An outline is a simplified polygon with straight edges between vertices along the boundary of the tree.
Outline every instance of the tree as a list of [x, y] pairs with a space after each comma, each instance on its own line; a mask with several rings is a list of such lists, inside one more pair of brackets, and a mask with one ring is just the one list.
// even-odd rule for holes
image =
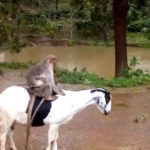
[[72, 0], [71, 3], [71, 7], [73, 8], [74, 12], [74, 25], [76, 34], [80, 37], [88, 38], [89, 37], [96, 38], [96, 40], [100, 39], [104, 41], [105, 43], [110, 38], [112, 31], [111, 33], [112, 21], [112, 4], [108, 1], [110, 0]]
[[129, 4], [130, 10], [129, 8], [127, 22], [128, 22], [127, 31], [132, 32], [141, 32], [145, 34], [142, 34], [146, 36], [146, 38], [150, 39], [150, 12], [149, 14], [150, 10], [150, 1], [146, 0], [137, 0], [131, 1], [133, 0], [129, 0]]
[[126, 19], [128, 8], [128, 0], [114, 0], [113, 5], [114, 24], [115, 43], [115, 77], [118, 77], [123, 75], [123, 70], [128, 67], [127, 61], [127, 57], [126, 40]]

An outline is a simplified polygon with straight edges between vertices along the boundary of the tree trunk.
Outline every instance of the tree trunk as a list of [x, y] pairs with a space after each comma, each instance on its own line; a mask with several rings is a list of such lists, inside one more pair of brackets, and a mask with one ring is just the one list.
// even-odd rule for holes
[[113, 5], [114, 24], [114, 28], [115, 42], [115, 77], [118, 77], [123, 75], [123, 69], [127, 67], [127, 57], [126, 40], [126, 17], [128, 9], [128, 0], [114, 0]]

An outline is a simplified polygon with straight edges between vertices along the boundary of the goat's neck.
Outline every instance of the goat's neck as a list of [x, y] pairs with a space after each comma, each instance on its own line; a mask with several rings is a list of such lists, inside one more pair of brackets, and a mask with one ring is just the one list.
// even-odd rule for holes
[[93, 95], [91, 94], [89, 90], [83, 90], [85, 91], [74, 92], [70, 93], [66, 91], [66, 99], [67, 97], [66, 103], [65, 101], [67, 107], [70, 107], [70, 111], [74, 112], [75, 113], [76, 113], [88, 106], [95, 103], [94, 98], [93, 100]]
[[94, 99], [93, 98], [93, 94], [91, 94], [89, 90], [86, 90], [77, 92], [68, 91], [64, 91], [66, 95], [64, 96], [59, 96], [58, 100], [57, 100], [52, 103], [52, 107], [51, 111], [49, 115], [45, 120], [45, 122], [48, 122], [52, 124], [63, 124], [67, 122], [72, 119], [73, 116], [80, 111], [86, 107], [90, 105], [95, 103]]

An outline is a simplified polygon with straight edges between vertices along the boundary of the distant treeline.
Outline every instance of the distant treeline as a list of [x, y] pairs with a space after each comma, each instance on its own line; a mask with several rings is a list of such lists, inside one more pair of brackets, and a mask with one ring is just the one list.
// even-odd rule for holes
[[[84, 40], [91, 40], [102, 41], [106, 42], [113, 39], [113, 17], [112, 2], [109, 0], [54, 0], [1, 0], [0, 5], [0, 46], [5, 46], [9, 45], [18, 52], [21, 46], [25, 46], [29, 42], [24, 35], [31, 35], [35, 34], [47, 37], [51, 39], [60, 39], [77, 40], [75, 39]], [[127, 19], [127, 32], [135, 32], [133, 33], [141, 32], [150, 40], [150, 3], [148, 0], [136, 0], [134, 1], [129, 1], [129, 7]]]

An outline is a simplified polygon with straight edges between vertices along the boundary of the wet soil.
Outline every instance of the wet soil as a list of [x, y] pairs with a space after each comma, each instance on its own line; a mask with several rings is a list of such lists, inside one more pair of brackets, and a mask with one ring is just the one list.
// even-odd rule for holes
[[[107, 116], [102, 115], [95, 106], [90, 106], [77, 114], [68, 124], [61, 126], [59, 134], [58, 147], [59, 150], [150, 150], [150, 89], [147, 87], [139, 87], [141, 88], [123, 89], [108, 89], [111, 91], [113, 99], [112, 102], [112, 112]], [[47, 143], [47, 136], [48, 126], [41, 127], [32, 128], [31, 132], [30, 143], [30, 150], [41, 150], [45, 148]], [[9, 72], [3, 76], [0, 76], [0, 91], [4, 90], [8, 86], [20, 83], [24, 83], [24, 78], [21, 72]], [[18, 150], [23, 150], [24, 143], [25, 139], [25, 126], [17, 125], [14, 139], [16, 143]], [[76, 85], [60, 85], [60, 87], [66, 89], [78, 90], [87, 89], [91, 87]], [[7, 144], [7, 150], [8, 150], [8, 142]]]

